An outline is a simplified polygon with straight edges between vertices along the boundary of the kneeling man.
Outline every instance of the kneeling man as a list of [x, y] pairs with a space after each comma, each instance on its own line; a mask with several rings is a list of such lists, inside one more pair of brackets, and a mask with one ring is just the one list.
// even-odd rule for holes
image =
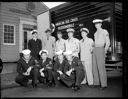
[[47, 87], [51, 87], [53, 83], [52, 81], [53, 81], [52, 69], [53, 69], [52, 59], [48, 58], [48, 51], [46, 50], [41, 50], [39, 54], [41, 57], [40, 61], [39, 59], [40, 69], [40, 74], [39, 81], [43, 82], [42, 81], [45, 83], [47, 83]]
[[64, 52], [65, 55], [67, 60], [65, 62], [64, 70], [65, 76], [61, 76], [61, 80], [69, 87], [73, 87], [71, 88], [75, 90], [73, 91], [78, 91], [80, 89], [80, 85], [84, 78], [84, 71], [83, 66], [81, 62], [78, 57], [72, 56], [72, 51], [68, 51]]
[[31, 79], [32, 79], [32, 84], [33, 88], [36, 88], [37, 86], [38, 75], [39, 73], [39, 69], [37, 64], [37, 60], [29, 54], [32, 52], [28, 49], [22, 51], [23, 57], [20, 58], [18, 62], [17, 68], [17, 72], [20, 74], [16, 77], [16, 80], [15, 78], [16, 83], [20, 84], [21, 86], [25, 86], [26, 87], [28, 83], [28, 80]]
[[65, 61], [63, 53], [63, 50], [58, 51], [56, 53], [57, 57], [54, 64], [53, 73], [52, 71], [54, 79], [54, 80], [56, 87], [58, 87], [60, 78], [60, 76], [63, 76], [64, 75], [63, 71], [64, 72]]

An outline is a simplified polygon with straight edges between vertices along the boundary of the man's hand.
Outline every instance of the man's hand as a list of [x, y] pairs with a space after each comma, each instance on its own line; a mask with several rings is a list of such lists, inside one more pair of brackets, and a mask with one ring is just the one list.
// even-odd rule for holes
[[63, 74], [62, 71], [58, 70], [57, 72], [61, 75]]
[[43, 68], [39, 70], [41, 71], [40, 72], [44, 71], [44, 68]]
[[24, 73], [22, 74], [26, 76], [30, 75], [28, 72], [26, 72]]
[[45, 77], [44, 73], [42, 72], [40, 72], [42, 77]]
[[72, 71], [72, 69], [71, 69], [65, 73], [68, 74], [66, 75], [70, 76]]
[[30, 72], [33, 67], [29, 67], [27, 70], [27, 73], [30, 74]]

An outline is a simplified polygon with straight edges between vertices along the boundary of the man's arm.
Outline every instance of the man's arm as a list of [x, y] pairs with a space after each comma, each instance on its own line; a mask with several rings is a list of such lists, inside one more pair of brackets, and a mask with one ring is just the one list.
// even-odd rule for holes
[[109, 33], [106, 31], [105, 34], [105, 40], [106, 42], [105, 47], [105, 51], [106, 53], [110, 45]]

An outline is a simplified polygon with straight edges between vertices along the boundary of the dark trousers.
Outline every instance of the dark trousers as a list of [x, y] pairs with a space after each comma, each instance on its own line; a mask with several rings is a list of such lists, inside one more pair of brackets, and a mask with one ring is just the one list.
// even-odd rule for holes
[[52, 72], [54, 81], [57, 86], [59, 84], [59, 80], [56, 78], [60, 77], [60, 74], [58, 72], [54, 71]]
[[37, 82], [39, 75], [39, 69], [37, 68], [33, 68], [30, 73], [31, 74], [27, 76], [25, 75], [19, 74], [18, 77], [17, 75], [15, 80], [16, 82], [17, 83], [21, 85], [26, 86], [28, 82], [29, 79], [32, 79], [32, 83], [35, 84], [37, 84]]
[[52, 69], [47, 69], [43, 71], [43, 72], [45, 76], [43, 78], [40, 74], [39, 78], [39, 81], [42, 82], [46, 79], [46, 81], [52, 81], [53, 79]]
[[74, 71], [73, 71], [70, 76], [68, 76], [64, 74], [60, 76], [61, 81], [67, 85], [69, 87], [71, 87], [73, 83], [74, 84], [77, 86], [81, 86], [80, 85], [83, 80], [85, 76], [84, 75], [84, 71], [78, 69]]

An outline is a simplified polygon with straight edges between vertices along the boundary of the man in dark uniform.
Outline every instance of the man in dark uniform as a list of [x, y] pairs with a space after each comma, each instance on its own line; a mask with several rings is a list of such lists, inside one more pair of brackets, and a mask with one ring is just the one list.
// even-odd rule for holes
[[36, 88], [37, 87], [37, 83], [39, 71], [38, 67], [39, 69], [39, 65], [36, 64], [36, 59], [30, 55], [31, 51], [28, 49], [22, 51], [23, 55], [24, 56], [20, 58], [18, 62], [17, 68], [17, 72], [19, 73], [18, 77], [17, 75], [15, 80], [16, 82], [17, 83], [21, 85], [21, 86], [25, 86], [26, 87], [28, 83], [28, 80], [31, 79], [32, 79], [32, 84], [33, 88]]
[[72, 87], [73, 90], [74, 88], [74, 91], [78, 91], [80, 89], [80, 85], [84, 78], [84, 71], [83, 66], [81, 62], [78, 57], [72, 56], [72, 51], [67, 51], [63, 53], [66, 55], [67, 61], [65, 61], [65, 65], [64, 70], [65, 76], [61, 76], [60, 79], [69, 87], [73, 86]]
[[57, 58], [56, 57], [53, 70], [52, 74], [53, 72], [53, 75], [56, 87], [58, 87], [60, 78], [60, 76], [63, 76], [64, 72], [65, 60], [63, 54], [63, 50], [58, 51], [56, 52]]
[[52, 72], [53, 66], [52, 61], [49, 57], [48, 59], [48, 51], [46, 50], [41, 50], [39, 53], [39, 54], [41, 57], [40, 61], [39, 59], [40, 69], [40, 74], [39, 81], [42, 82], [47, 83], [48, 81], [47, 87], [51, 87], [53, 83], [52, 81], [53, 79]]
[[34, 30], [30, 33], [32, 33], [33, 38], [29, 40], [28, 45], [28, 49], [31, 50], [31, 55], [37, 59], [38, 61], [40, 57], [39, 55], [39, 52], [42, 48], [42, 44], [41, 40], [37, 38], [37, 32], [38, 31]]

